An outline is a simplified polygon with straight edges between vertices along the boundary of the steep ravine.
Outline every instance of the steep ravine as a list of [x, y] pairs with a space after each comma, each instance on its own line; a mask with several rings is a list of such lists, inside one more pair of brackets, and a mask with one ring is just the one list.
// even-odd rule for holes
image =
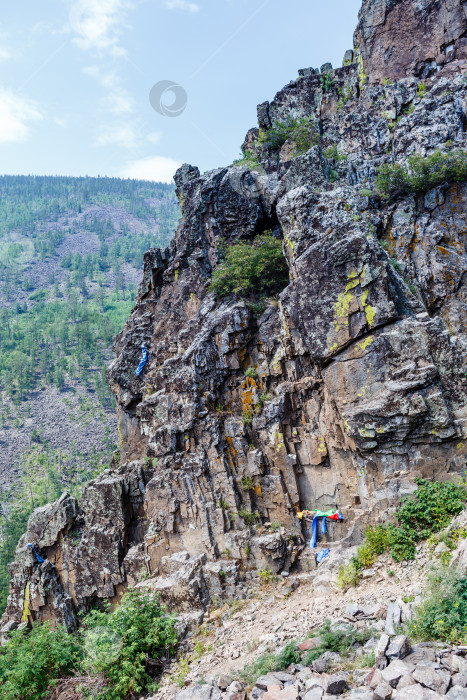
[[[366, 523], [388, 518], [402, 496], [412, 491], [417, 475], [444, 480], [465, 470], [467, 449], [466, 278], [467, 185], [447, 183], [416, 196], [401, 196], [385, 201], [374, 195], [376, 174], [383, 163], [404, 162], [412, 152], [426, 157], [436, 150], [465, 149], [467, 108], [463, 35], [467, 30], [464, 4], [364, 0], [355, 37], [356, 49], [346, 53], [345, 66], [334, 71], [305, 69], [274, 98], [258, 107], [259, 128], [248, 131], [244, 151], [256, 148], [257, 166], [234, 165], [206, 173], [184, 164], [174, 176], [183, 217], [169, 249], [148, 251], [137, 301], [123, 332], [115, 339], [115, 357], [106, 374], [117, 399], [121, 449], [112, 469], [90, 484], [79, 504], [69, 495], [34, 514], [16, 552], [8, 607], [2, 621], [3, 632], [21, 622], [26, 584], [31, 618], [56, 620], [74, 627], [77, 613], [103, 598], [116, 599], [126, 587], [149, 575], [148, 584], [181, 610], [202, 609], [212, 596], [240, 595], [249, 570], [265, 568], [278, 572], [314, 570], [315, 559], [306, 546], [310, 536], [308, 524], [296, 516], [301, 509], [340, 509], [345, 521], [330, 524], [327, 539], [332, 547], [359, 543]], [[249, 240], [270, 229], [281, 238], [291, 281], [258, 317], [248, 298], [217, 300], [208, 287], [221, 243]], [[290, 118], [312, 120], [316, 135], [310, 148], [298, 154], [292, 137], [275, 149], [263, 137]], [[400, 25], [410, 32], [421, 56], [398, 52]], [[140, 378], [135, 375], [144, 341], [150, 359]], [[39, 565], [26, 545], [30, 541], [49, 562]], [[392, 45], [398, 59], [380, 60]], [[259, 395], [266, 393], [272, 397], [259, 409]], [[254, 481], [253, 489], [242, 488], [242, 477]], [[244, 511], [255, 513], [255, 525], [249, 525]]]

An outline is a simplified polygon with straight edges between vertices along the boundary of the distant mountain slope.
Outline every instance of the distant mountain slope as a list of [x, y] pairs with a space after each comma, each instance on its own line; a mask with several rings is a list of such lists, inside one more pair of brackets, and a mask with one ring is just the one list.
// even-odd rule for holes
[[172, 185], [112, 178], [4, 176], [0, 178], [0, 488], [10, 492], [11, 485], [17, 486], [21, 463], [33, 446], [62, 451], [65, 460], [72, 452], [79, 463], [91, 454], [108, 455], [117, 435], [112, 398], [104, 379], [104, 367], [109, 358], [112, 339], [128, 317], [141, 272], [144, 251], [153, 246], [167, 246], [172, 236], [180, 213]]

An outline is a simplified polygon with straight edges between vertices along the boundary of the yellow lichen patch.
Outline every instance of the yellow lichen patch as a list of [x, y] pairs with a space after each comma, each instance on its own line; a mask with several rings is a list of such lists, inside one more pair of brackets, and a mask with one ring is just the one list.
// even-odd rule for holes
[[[365, 314], [369, 327], [373, 324], [376, 313], [374, 308], [366, 302], [370, 290], [366, 287], [359, 298], [355, 289], [365, 282], [366, 272], [363, 266], [360, 272], [353, 270], [348, 274], [346, 286], [344, 292], [339, 294], [334, 307], [334, 329], [337, 333], [345, 328], [348, 328], [350, 313], [360, 307]], [[338, 346], [338, 342], [334, 342], [329, 348], [329, 352], [333, 352]]]
[[458, 448], [456, 449], [463, 449], [464, 445], [461, 441], [460, 443], [458, 443], [456, 447]]
[[374, 339], [374, 337], [373, 336], [369, 336], [362, 341], [362, 342], [358, 344], [358, 346], [361, 350], [365, 350], [369, 345], [373, 343]]
[[286, 235], [285, 238], [286, 243], [292, 252], [293, 255], [295, 255], [295, 245], [293, 241]]
[[273, 442], [275, 445], [278, 452], [282, 449], [280, 448], [285, 448], [284, 436], [283, 435], [279, 430], [275, 430], [274, 433]]
[[21, 622], [28, 622], [29, 616], [30, 616], [29, 597], [29, 580], [26, 584], [24, 594], [24, 600], [22, 616], [21, 618]]
[[374, 308], [371, 305], [367, 304], [367, 298], [369, 293], [369, 289], [365, 289], [362, 294], [360, 299], [367, 321], [369, 327], [373, 324], [376, 313]]
[[370, 429], [364, 428], [360, 428], [359, 432], [361, 436], [362, 437], [366, 438], [370, 438], [373, 437], [373, 433]]
[[358, 276], [353, 278], [351, 278], [352, 275], [357, 273], [350, 273], [349, 278], [350, 278], [346, 285], [345, 291], [347, 292], [356, 287], [360, 284], [360, 279]]
[[351, 302], [355, 298], [351, 291], [346, 291], [346, 292], [339, 294], [334, 310], [335, 312], [335, 326], [336, 330], [339, 330], [342, 320], [347, 320]]
[[327, 449], [325, 441], [323, 437], [319, 437], [318, 440], [318, 446], [317, 448], [319, 453], [322, 454], [327, 454]]
[[254, 490], [257, 496], [261, 496], [262, 494], [262, 488], [260, 483], [257, 483], [254, 488]]
[[179, 269], [175, 270], [174, 278], [175, 282], [178, 280], [179, 274], [179, 270], [177, 270]]
[[343, 416], [342, 415], [343, 424], [344, 422], [345, 429], [347, 433], [350, 433], [350, 428], [348, 423], [345, 417]]
[[374, 321], [376, 313], [374, 308], [370, 305], [365, 305], [364, 310], [367, 320], [368, 326], [372, 325]]

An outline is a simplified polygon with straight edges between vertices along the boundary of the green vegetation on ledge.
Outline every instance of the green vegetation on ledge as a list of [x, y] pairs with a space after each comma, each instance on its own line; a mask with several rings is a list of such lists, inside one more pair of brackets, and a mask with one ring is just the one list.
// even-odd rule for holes
[[253, 293], [259, 293], [274, 294], [282, 291], [288, 282], [288, 267], [282, 251], [282, 242], [269, 233], [265, 233], [256, 237], [252, 242], [241, 241], [226, 247], [220, 252], [224, 254], [224, 259], [213, 271], [212, 280], [209, 286], [209, 291], [213, 291], [219, 299], [234, 293], [242, 295]]
[[447, 152], [436, 151], [427, 157], [416, 155], [409, 156], [406, 164], [395, 163], [382, 165], [377, 173], [376, 182], [376, 190], [383, 199], [388, 199], [398, 195], [421, 194], [444, 183], [467, 182], [467, 152], [462, 150], [455, 150]]
[[342, 566], [339, 572], [339, 584], [343, 589], [358, 584], [361, 570], [372, 565], [378, 556], [389, 550], [395, 561], [410, 560], [415, 558], [416, 544], [441, 530], [448, 525], [452, 517], [459, 514], [463, 510], [467, 497], [466, 485], [447, 482], [430, 481], [423, 479], [416, 479], [417, 489], [412, 495], [404, 498], [396, 516], [396, 524], [380, 525], [367, 528], [365, 542], [357, 549], [357, 554], [347, 566]]
[[295, 154], [300, 155], [319, 142], [319, 135], [316, 123], [313, 117], [307, 117], [297, 118], [289, 117], [285, 122], [275, 122], [268, 130], [260, 130], [258, 142], [258, 148], [264, 145], [273, 151], [279, 150], [286, 141], [290, 138], [293, 142], [295, 146]]

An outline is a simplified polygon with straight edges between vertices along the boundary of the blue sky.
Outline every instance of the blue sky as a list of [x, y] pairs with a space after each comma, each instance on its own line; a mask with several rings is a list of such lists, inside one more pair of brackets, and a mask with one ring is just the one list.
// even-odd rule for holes
[[[234, 0], [39, 0], [23, 0], [3, 6], [0, 27], [0, 173], [9, 174], [107, 175], [169, 181], [177, 166], [184, 161], [199, 166], [202, 171], [227, 164], [237, 157], [246, 130], [256, 124], [256, 104], [273, 97], [281, 87], [297, 76], [298, 67], [319, 66], [327, 60], [340, 67], [344, 51], [352, 46], [352, 37], [361, 0]], [[164, 116], [153, 109], [148, 98], [152, 87], [166, 80], [182, 86], [180, 99], [187, 104], [179, 116]], [[169, 90], [162, 94], [160, 111], [170, 107], [176, 96]]]

